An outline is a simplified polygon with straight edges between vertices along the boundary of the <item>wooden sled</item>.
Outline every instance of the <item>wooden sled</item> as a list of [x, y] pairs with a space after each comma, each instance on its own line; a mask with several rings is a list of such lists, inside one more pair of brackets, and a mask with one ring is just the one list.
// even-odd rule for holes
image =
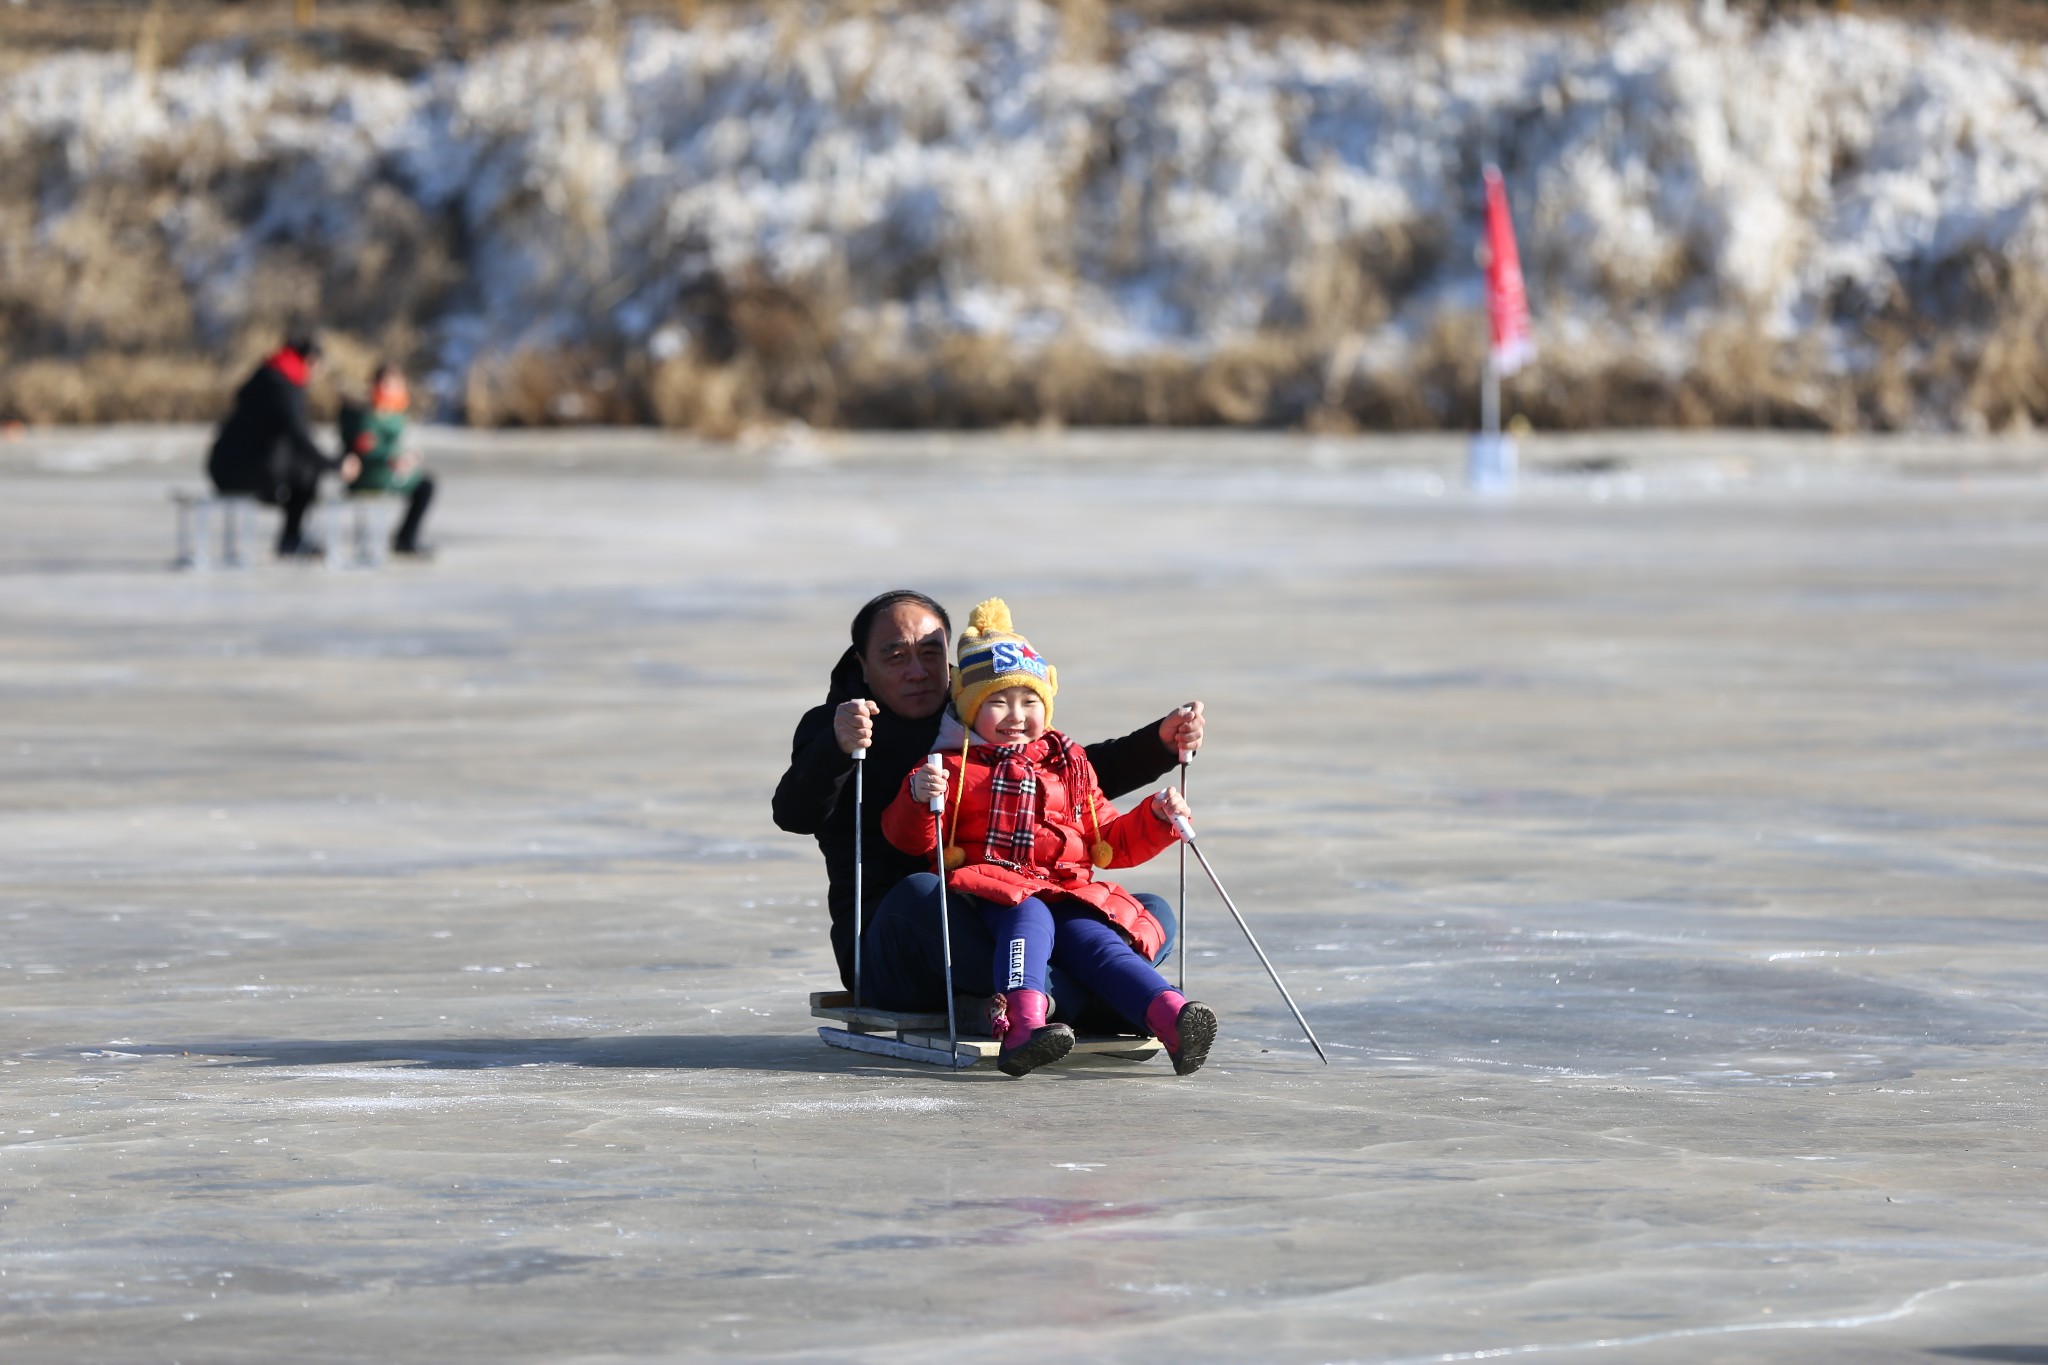
[[[956, 996], [955, 1017], [976, 1036], [961, 1036], [949, 1051], [946, 1014], [894, 1012], [854, 1006], [850, 991], [814, 992], [809, 996], [812, 1016], [835, 1021], [843, 1027], [819, 1027], [819, 1036], [828, 1046], [946, 1067], [965, 1068], [996, 1061], [1000, 1048], [995, 1040], [982, 1034], [981, 1000]], [[1128, 1036], [1088, 1036], [1078, 1038], [1070, 1056], [1087, 1055], [1142, 1062], [1165, 1051], [1156, 1038]]]

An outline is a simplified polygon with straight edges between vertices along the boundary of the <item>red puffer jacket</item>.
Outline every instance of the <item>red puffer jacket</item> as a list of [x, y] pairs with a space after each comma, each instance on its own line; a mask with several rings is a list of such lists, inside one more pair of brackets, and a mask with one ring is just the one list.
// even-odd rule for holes
[[[1051, 902], [1062, 896], [1097, 909], [1149, 958], [1164, 946], [1164, 929], [1131, 894], [1113, 883], [1095, 881], [1092, 853], [1098, 832], [1113, 854], [1107, 866], [1124, 867], [1146, 862], [1176, 841], [1171, 825], [1153, 813], [1150, 800], [1124, 815], [1102, 796], [1094, 771], [1081, 746], [1065, 742], [1068, 759], [1064, 769], [1045, 760], [1056, 754], [1064, 737], [1052, 731], [1023, 751], [1039, 784], [1042, 812], [1034, 827], [1030, 861], [1014, 866], [988, 861], [986, 849], [993, 803], [992, 783], [998, 751], [995, 746], [975, 745], [965, 754], [965, 778], [959, 751], [943, 755], [950, 782], [944, 819], [948, 843], [964, 850], [966, 861], [949, 872], [949, 888], [1006, 906], [1036, 895]], [[932, 813], [909, 793], [911, 773], [881, 819], [882, 832], [894, 846], [911, 855], [929, 857], [935, 848]]]

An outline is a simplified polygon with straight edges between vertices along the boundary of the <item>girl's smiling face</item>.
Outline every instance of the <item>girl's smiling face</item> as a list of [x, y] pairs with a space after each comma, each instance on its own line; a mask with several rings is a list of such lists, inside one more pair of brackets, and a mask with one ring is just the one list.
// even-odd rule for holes
[[1047, 727], [1044, 701], [1033, 688], [1016, 686], [997, 691], [985, 699], [978, 713], [973, 727], [976, 735], [985, 742], [1002, 746], [1020, 746], [1034, 741], [1045, 733]]

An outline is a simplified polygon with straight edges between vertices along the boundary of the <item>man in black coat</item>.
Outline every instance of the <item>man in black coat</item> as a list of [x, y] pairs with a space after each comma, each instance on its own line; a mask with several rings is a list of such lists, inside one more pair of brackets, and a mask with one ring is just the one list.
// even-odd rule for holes
[[[901, 853], [881, 834], [880, 817], [911, 769], [933, 752], [950, 691], [949, 619], [940, 604], [922, 593], [898, 589], [869, 601], [854, 618], [851, 644], [833, 668], [826, 701], [805, 713], [794, 731], [791, 762], [773, 796], [774, 823], [787, 832], [814, 835], [827, 863], [831, 939], [842, 982], [851, 990], [854, 977], [853, 834], [853, 751], [865, 747], [863, 834], [864, 997], [886, 1008], [943, 1008], [943, 976], [936, 973], [936, 879], [925, 860]], [[1085, 745], [1104, 794], [1111, 799], [1151, 783], [1175, 767], [1179, 752], [1195, 750], [1203, 737], [1202, 705], [1195, 701], [1125, 736]], [[978, 914], [953, 915], [956, 983], [964, 991], [989, 975], [986, 953], [992, 944]], [[1175, 916], [1163, 901], [1146, 902], [1172, 934]], [[1071, 1002], [1062, 998], [1061, 1017], [1072, 1017]]]
[[207, 471], [216, 489], [223, 493], [245, 493], [284, 510], [284, 520], [276, 549], [281, 556], [319, 553], [303, 536], [303, 518], [315, 499], [320, 474], [333, 469], [350, 480], [357, 463], [352, 455], [330, 458], [321, 451], [311, 434], [305, 389], [321, 355], [318, 345], [309, 335], [292, 337], [254, 372], [236, 394], [233, 410], [221, 426], [211, 450]]

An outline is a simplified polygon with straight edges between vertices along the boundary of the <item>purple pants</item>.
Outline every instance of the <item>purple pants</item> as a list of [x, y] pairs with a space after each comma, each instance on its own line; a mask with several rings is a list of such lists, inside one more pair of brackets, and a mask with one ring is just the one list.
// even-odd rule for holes
[[1147, 1006], [1171, 984], [1101, 916], [1090, 908], [1053, 908], [1034, 896], [1013, 907], [985, 906], [985, 913], [994, 941], [992, 977], [997, 990], [1026, 989], [1046, 993], [1047, 966], [1056, 966], [1135, 1028], [1143, 1032]]

